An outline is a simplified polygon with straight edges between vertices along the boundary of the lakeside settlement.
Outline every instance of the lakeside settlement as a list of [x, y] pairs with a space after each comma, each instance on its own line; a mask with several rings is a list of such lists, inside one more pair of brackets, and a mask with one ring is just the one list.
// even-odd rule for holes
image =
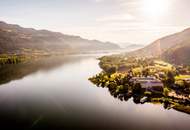
[[158, 58], [149, 58], [127, 57], [119, 55], [114, 55], [112, 56], [105, 56], [101, 58], [99, 64], [103, 71], [93, 77], [89, 78], [90, 81], [98, 86], [105, 87], [109, 89], [110, 94], [116, 98], [118, 98], [122, 101], [126, 101], [131, 98], [133, 98], [133, 101], [138, 104], [139, 103], [143, 104], [146, 103], [163, 104], [164, 108], [168, 109], [172, 108], [179, 111], [185, 112], [190, 114], [190, 67], [188, 66], [171, 64], [161, 60]]

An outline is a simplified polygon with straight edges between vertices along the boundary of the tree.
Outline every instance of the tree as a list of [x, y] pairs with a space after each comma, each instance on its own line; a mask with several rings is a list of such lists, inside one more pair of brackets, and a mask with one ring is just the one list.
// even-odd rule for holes
[[166, 82], [167, 86], [171, 86], [170, 87], [175, 83], [175, 79], [174, 75], [170, 70], [167, 74], [167, 78]]
[[169, 93], [169, 89], [165, 87], [163, 93], [164, 96], [167, 97]]
[[149, 73], [149, 70], [147, 69], [143, 69], [142, 74], [144, 75], [142, 76], [148, 77]]
[[111, 67], [107, 69], [106, 72], [110, 74], [111, 74], [115, 73], [117, 69], [115, 68], [117, 67]]
[[137, 94], [141, 94], [141, 92], [142, 88], [140, 83], [136, 83], [133, 88], [133, 93]]

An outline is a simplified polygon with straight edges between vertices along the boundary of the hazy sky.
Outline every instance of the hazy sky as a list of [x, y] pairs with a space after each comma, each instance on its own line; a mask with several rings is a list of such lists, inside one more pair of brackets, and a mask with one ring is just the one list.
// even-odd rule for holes
[[190, 27], [190, 0], [0, 0], [0, 20], [5, 22], [18, 24], [25, 27], [32, 27], [38, 29], [47, 29], [55, 31], [59, 31], [68, 34], [79, 35], [85, 38], [92, 39], [96, 39], [104, 41], [110, 41], [123, 43], [128, 42], [140, 44], [148, 44], [158, 38], [184, 29]]

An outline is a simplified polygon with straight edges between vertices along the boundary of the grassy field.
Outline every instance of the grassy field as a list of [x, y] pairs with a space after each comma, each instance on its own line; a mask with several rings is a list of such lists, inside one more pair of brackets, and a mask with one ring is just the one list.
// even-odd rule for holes
[[155, 67], [157, 67], [164, 70], [169, 70], [169, 71], [173, 70], [173, 65], [170, 64], [166, 62], [159, 60], [155, 60], [154, 63], [155, 63]]
[[190, 75], [179, 75], [175, 77], [176, 80], [180, 80], [189, 78], [190, 80]]

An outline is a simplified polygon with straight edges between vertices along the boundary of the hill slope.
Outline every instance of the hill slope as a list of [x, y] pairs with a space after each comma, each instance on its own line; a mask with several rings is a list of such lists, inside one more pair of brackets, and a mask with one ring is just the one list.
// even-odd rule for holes
[[144, 47], [143, 45], [137, 44], [130, 44], [124, 48], [128, 50], [128, 51], [132, 51], [140, 49]]
[[176, 64], [190, 64], [190, 28], [181, 32], [170, 35], [157, 40], [151, 44], [143, 48], [132, 52], [128, 54], [130, 55], [143, 56], [147, 56], [160, 57], [163, 59]]
[[106, 50], [117, 49], [121, 48], [117, 45], [112, 43], [107, 42], [103, 42], [95, 40], [90, 40], [84, 39], [78, 36], [76, 36], [66, 35], [61, 33], [48, 31], [49, 30], [37, 30], [30, 28], [24, 28], [17, 25], [8, 24], [4, 22], [0, 22], [0, 53], [19, 53], [21, 49], [25, 48], [34, 49], [53, 51], [72, 51], [76, 52], [83, 51], [87, 51]]
[[190, 29], [187, 29], [181, 32], [177, 33], [176, 33], [172, 35], [167, 36], [157, 40], [151, 44], [143, 48], [133, 52], [133, 54], [143, 56], [158, 56], [163, 54], [163, 53], [176, 46], [180, 46], [183, 42], [183, 44], [190, 43], [187, 41], [190, 41]]
[[190, 65], [190, 40], [186, 40], [188, 41], [184, 41], [179, 44], [176, 45], [170, 49], [169, 49], [162, 54], [161, 56], [163, 59], [176, 64], [181, 64]]

